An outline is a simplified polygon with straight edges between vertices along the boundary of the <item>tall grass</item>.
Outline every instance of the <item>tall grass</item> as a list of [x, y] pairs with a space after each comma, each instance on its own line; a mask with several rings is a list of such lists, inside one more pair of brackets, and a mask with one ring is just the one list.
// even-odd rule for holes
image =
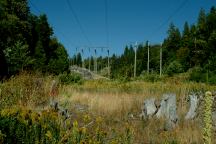
[[6, 107], [10, 107], [14, 105], [18, 105], [22, 106], [31, 107], [33, 108], [37, 106], [46, 106], [49, 101], [49, 94], [51, 82], [54, 78], [51, 76], [46, 76], [48, 77], [43, 76], [40, 74], [33, 74], [25, 72], [24, 72], [19, 75], [11, 77], [10, 79], [0, 84], [0, 91], [1, 91], [0, 95], [0, 99], [1, 103], [0, 108]]
[[[185, 81], [184, 75], [179, 77], [174, 77], [155, 82], [145, 82], [141, 80], [127, 81], [98, 80], [92, 81], [86, 81], [79, 85], [75, 84], [58, 86], [58, 95], [55, 99], [59, 102], [62, 107], [67, 108], [70, 113], [72, 113], [70, 118], [63, 126], [61, 122], [63, 120], [57, 116], [56, 121], [60, 129], [60, 136], [51, 140], [52, 142], [57, 141], [60, 143], [66, 143], [70, 142], [77, 143], [84, 142], [89, 143], [93, 141], [100, 143], [203, 143], [202, 134], [202, 130], [199, 123], [197, 121], [185, 122], [184, 117], [188, 110], [187, 95], [192, 91], [204, 91], [208, 90], [212, 91], [216, 89], [216, 86], [203, 84], [204, 83], [194, 83]], [[39, 74], [22, 73], [0, 84], [0, 106], [1, 110], [7, 109], [11, 110], [22, 107], [19, 115], [26, 111], [31, 110], [36, 114], [40, 114], [41, 111], [46, 110], [50, 99], [50, 87], [53, 79], [57, 79], [57, 77], [51, 76], [43, 76]], [[143, 102], [146, 98], [154, 97], [159, 101], [163, 93], [172, 92], [177, 94], [177, 110], [179, 117], [179, 122], [177, 127], [172, 131], [164, 131], [164, 120], [152, 119], [149, 121], [141, 120], [139, 116]], [[48, 141], [53, 135], [53, 130], [48, 130], [43, 134]], [[8, 134], [0, 128], [0, 142], [6, 140], [4, 136]], [[5, 115], [0, 118], [4, 120], [9, 118], [13, 119], [18, 116]], [[77, 106], [85, 108], [81, 112], [77, 107]], [[65, 130], [65, 125], [69, 127]], [[73, 129], [69, 126], [73, 124]], [[46, 124], [44, 125], [49, 125], [48, 120]], [[31, 115], [26, 119], [31, 118]]]
[[[129, 121], [134, 130], [135, 142], [140, 143], [142, 142], [147, 143], [202, 143], [202, 130], [199, 123], [197, 121], [187, 122], [184, 121], [184, 117], [187, 113], [188, 109], [187, 97], [190, 92], [195, 91], [200, 91], [204, 92], [207, 90], [215, 90], [216, 87], [208, 85], [201, 83], [196, 83], [179, 81], [179, 79], [173, 78], [163, 82], [158, 82], [150, 83], [152, 82], [134, 81], [125, 82], [111, 81], [86, 81], [83, 85], [79, 86], [63, 86], [60, 91], [61, 95], [60, 99], [61, 103], [67, 103], [67, 107], [73, 107], [73, 104], [80, 103], [78, 104], [88, 106], [88, 112], [98, 115], [102, 115], [105, 119], [108, 127], [111, 125], [115, 127], [121, 131], [122, 127], [121, 123], [127, 122]], [[179, 124], [174, 131], [164, 131], [163, 128], [164, 121], [162, 120], [140, 121], [139, 116], [143, 102], [146, 98], [154, 97], [159, 100], [163, 94], [168, 92], [172, 92], [177, 94], [177, 110], [179, 117]]]

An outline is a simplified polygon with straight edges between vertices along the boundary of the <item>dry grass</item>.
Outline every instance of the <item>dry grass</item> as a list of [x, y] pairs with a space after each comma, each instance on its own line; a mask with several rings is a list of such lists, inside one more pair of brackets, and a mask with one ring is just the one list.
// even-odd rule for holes
[[[107, 122], [107, 127], [113, 126], [120, 130], [123, 128], [121, 123], [128, 122], [133, 127], [135, 136], [135, 143], [176, 143], [174, 142], [183, 143], [202, 143], [202, 138], [201, 129], [196, 122], [187, 122], [183, 121], [185, 115], [188, 109], [186, 98], [189, 92], [194, 91], [198, 91], [215, 90], [216, 87], [203, 84], [195, 83], [190, 83], [174, 82], [169, 80], [169, 81], [164, 83], [160, 82], [155, 83], [137, 82], [129, 82], [125, 83], [108, 81], [87, 81], [84, 85], [80, 86], [64, 86], [61, 88], [59, 100], [63, 103], [67, 103], [69, 108], [73, 104], [77, 103], [81, 105], [87, 105], [89, 112], [94, 114], [103, 116]], [[176, 93], [177, 97], [177, 103], [179, 119], [179, 124], [174, 131], [163, 131], [164, 120], [140, 121], [138, 116], [141, 111], [141, 107], [144, 100], [150, 97], [155, 97], [156, 99], [160, 99], [163, 93], [167, 93], [168, 92]], [[128, 118], [129, 114], [133, 114], [135, 119]]]
[[[183, 82], [178, 79], [173, 78], [166, 81], [153, 83], [138, 81], [125, 82], [113, 81], [88, 81], [81, 85], [63, 85], [59, 87], [59, 96], [57, 98], [62, 106], [66, 107], [73, 112], [75, 105], [85, 106], [89, 109], [84, 113], [80, 112], [80, 117], [86, 114], [90, 115], [95, 119], [99, 116], [103, 117], [104, 121], [102, 125], [107, 131], [111, 131], [111, 127], [121, 132], [125, 130], [125, 125], [128, 124], [132, 127], [134, 134], [134, 143], [176, 143], [174, 142], [183, 143], [202, 143], [202, 139], [201, 128], [197, 122], [187, 122], [183, 121], [185, 115], [188, 109], [188, 107], [186, 99], [189, 92], [194, 91], [200, 91], [215, 90], [216, 86], [211, 86], [199, 83]], [[49, 96], [50, 85], [53, 77], [43, 77], [26, 73], [20, 75], [12, 78], [8, 81], [0, 85], [1, 92], [0, 93], [1, 106], [6, 107], [17, 104], [34, 109], [49, 102], [50, 97]], [[172, 131], [164, 131], [164, 120], [159, 120], [153, 119], [149, 121], [140, 120], [139, 115], [141, 111], [141, 107], [144, 100], [150, 97], [154, 97], [159, 100], [164, 93], [176, 93], [177, 97], [177, 110], [179, 118], [178, 126]], [[132, 113], [134, 118], [130, 118]], [[38, 86], [38, 79], [40, 84]]]

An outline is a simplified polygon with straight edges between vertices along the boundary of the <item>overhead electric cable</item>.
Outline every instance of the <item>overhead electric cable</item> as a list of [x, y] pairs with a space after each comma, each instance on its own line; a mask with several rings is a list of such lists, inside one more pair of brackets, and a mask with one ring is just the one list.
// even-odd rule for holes
[[80, 30], [82, 33], [87, 42], [91, 45], [92, 45], [91, 41], [90, 41], [85, 32], [82, 25], [81, 24], [80, 20], [79, 19], [72, 6], [70, 2], [70, 0], [67, 0], [67, 3], [72, 14], [76, 21], [79, 26]]
[[109, 46], [109, 29], [108, 16], [108, 0], [105, 0], [105, 18], [106, 32], [106, 42], [108, 48]]
[[33, 5], [35, 4], [30, 1], [32, 0], [29, 0], [29, 2], [34, 9], [39, 13], [42, 13], [39, 8], [35, 5]]
[[[76, 46], [70, 42], [72, 41], [69, 42], [69, 40], [62, 31], [59, 30], [59, 34], [63, 36], [61, 37], [65, 37], [64, 38], [67, 42], [69, 45], [74, 46]], [[39, 13], [41, 14], [42, 12], [43, 14], [42, 10], [41, 10], [30, 0], [29, 1], [29, 2], [34, 9]], [[70, 51], [70, 50], [69, 49], [69, 51]]]
[[151, 37], [158, 31], [162, 28], [169, 22], [170, 22], [171, 19], [185, 6], [189, 0], [185, 0], [179, 5], [180, 6], [176, 8], [174, 12], [172, 12], [172, 14], [163, 22], [157, 27], [159, 28], [156, 28], [155, 32], [153, 32], [151, 36], [149, 37]]

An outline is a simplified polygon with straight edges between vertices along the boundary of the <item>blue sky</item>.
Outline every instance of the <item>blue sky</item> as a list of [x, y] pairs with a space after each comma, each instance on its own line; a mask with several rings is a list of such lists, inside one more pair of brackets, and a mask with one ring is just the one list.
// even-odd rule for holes
[[[30, 7], [32, 12], [37, 15], [44, 13], [48, 16], [48, 20], [54, 31], [54, 34], [65, 47], [70, 55], [71, 56], [76, 53], [76, 47], [80, 53], [83, 46], [99, 47], [108, 45], [110, 48], [110, 53], [120, 55], [124, 50], [125, 45], [129, 44], [136, 41], [140, 42], [144, 42], [148, 40], [153, 44], [162, 42], [166, 36], [169, 25], [172, 21], [181, 31], [186, 20], [191, 24], [195, 23], [201, 8], [208, 12], [212, 5], [216, 6], [215, 0], [107, 0], [107, 10], [106, 11], [105, 0], [69, 0], [72, 7], [78, 19], [79, 23], [77, 23], [74, 13], [72, 13], [67, 0], [30, 0]], [[83, 48], [85, 57], [93, 55], [93, 48], [89, 54], [89, 50]], [[106, 50], [97, 50], [98, 55], [106, 55]], [[107, 12], [107, 19], [106, 18], [106, 12]], [[182, 3], [184, 7], [181, 7]], [[81, 24], [82, 31], [80, 28]]]

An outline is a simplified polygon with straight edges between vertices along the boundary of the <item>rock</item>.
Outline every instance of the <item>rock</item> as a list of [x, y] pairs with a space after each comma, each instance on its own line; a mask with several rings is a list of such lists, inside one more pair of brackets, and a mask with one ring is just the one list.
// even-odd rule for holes
[[143, 118], [147, 118], [152, 117], [155, 113], [157, 109], [155, 105], [155, 98], [153, 98], [145, 100], [142, 108], [142, 112], [140, 116]]
[[190, 119], [194, 119], [195, 115], [196, 117], [196, 112], [198, 105], [198, 101], [199, 101], [196, 95], [194, 94], [190, 95], [189, 94], [190, 102], [190, 107], [188, 112], [185, 117], [186, 120]]
[[69, 68], [71, 72], [78, 73], [79, 74], [86, 80], [101, 79], [108, 79], [108, 78], [98, 75], [92, 72], [85, 68], [77, 67], [79, 66], [73, 65], [75, 66], [70, 66], [70, 68]]
[[156, 114], [156, 117], [159, 118], [164, 117], [166, 120], [165, 126], [165, 130], [170, 130], [174, 127], [177, 122], [178, 118], [176, 110], [177, 109], [176, 106], [176, 94], [164, 94], [162, 99], [161, 102], [160, 107]]
[[84, 79], [89, 80], [93, 79], [93, 74], [91, 73], [92, 72], [87, 69], [78, 67], [79, 66], [71, 66], [70, 69], [71, 72], [74, 72], [80, 74]]

